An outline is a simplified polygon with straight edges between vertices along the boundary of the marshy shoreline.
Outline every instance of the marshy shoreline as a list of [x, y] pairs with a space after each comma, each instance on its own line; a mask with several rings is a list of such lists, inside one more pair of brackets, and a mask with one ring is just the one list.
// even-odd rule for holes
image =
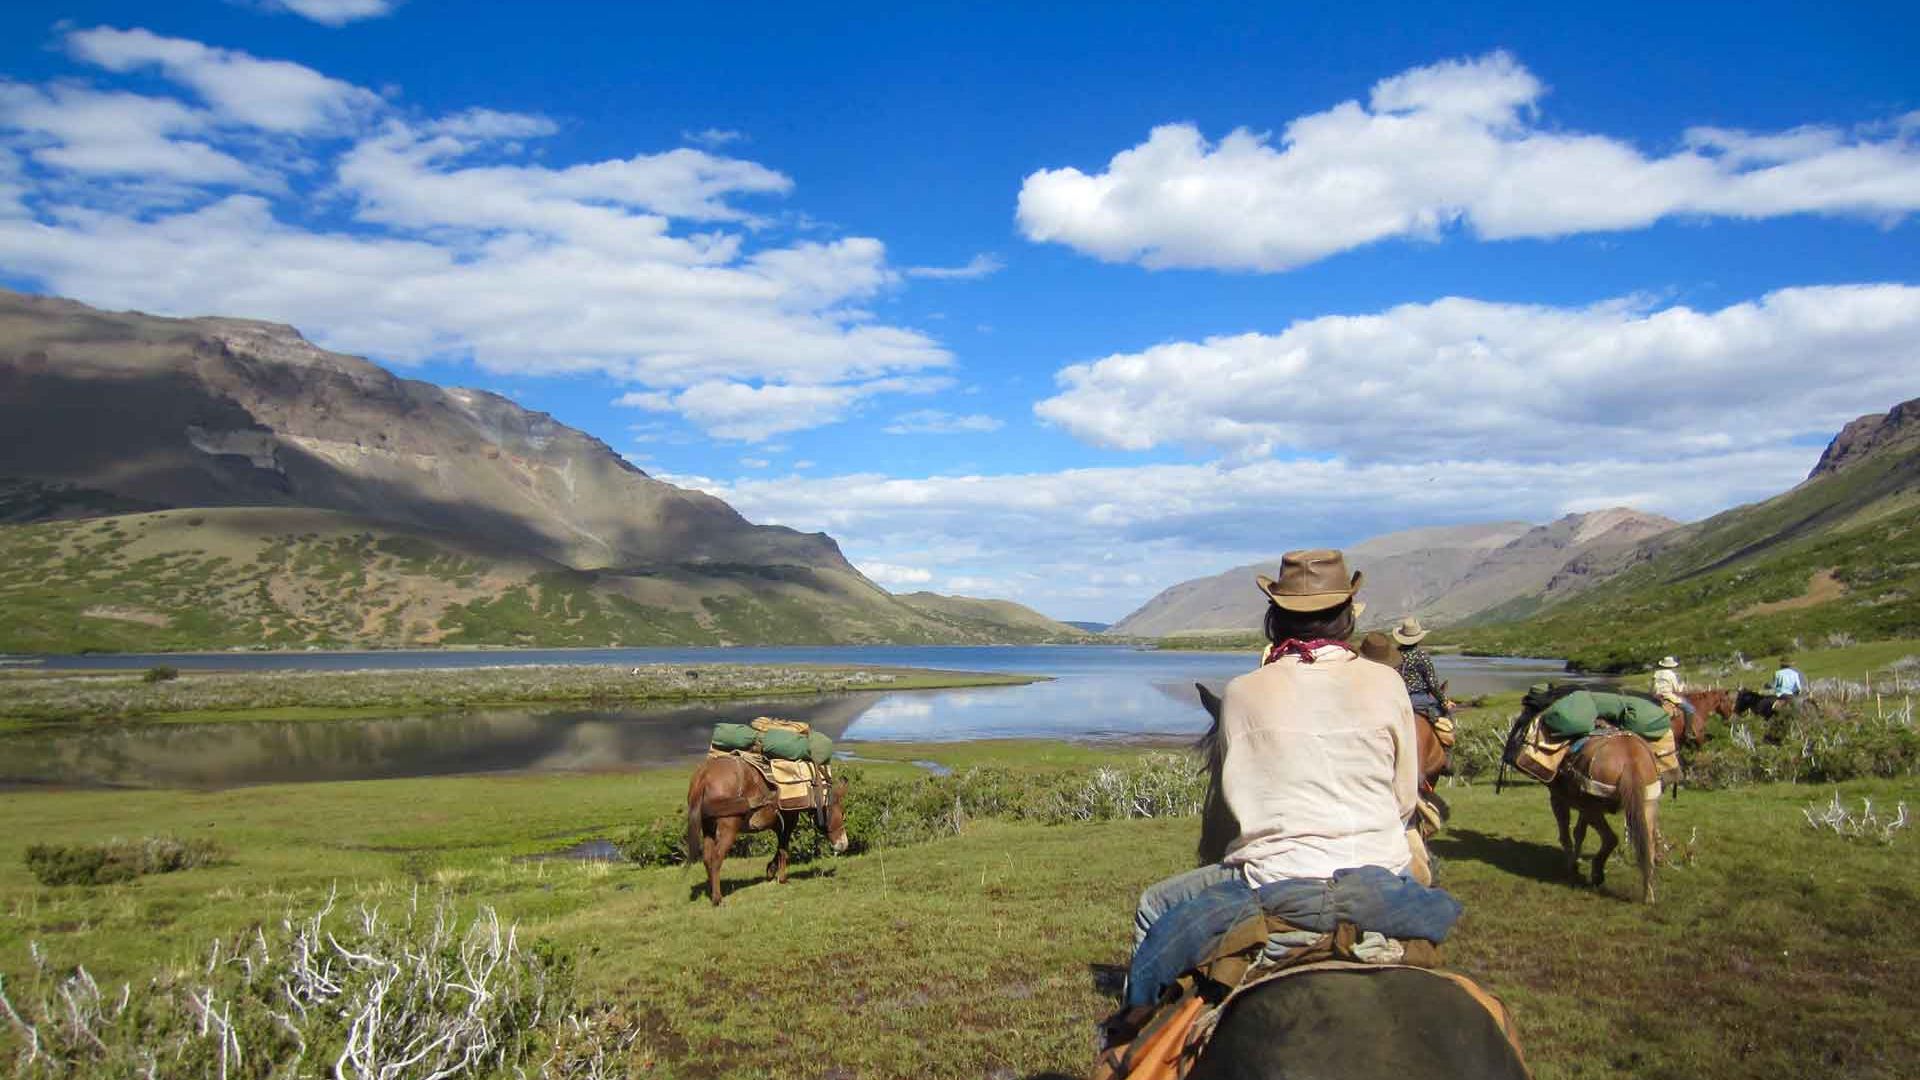
[[75, 671], [22, 668], [0, 669], [0, 733], [108, 723], [185, 723], [357, 719], [400, 713], [439, 712], [492, 706], [541, 704], [614, 706], [845, 693], [1022, 685], [1043, 680], [1046, 676], [858, 665], [660, 663], [642, 666], [562, 664], [329, 671], [181, 671], [161, 666], [142, 671]]

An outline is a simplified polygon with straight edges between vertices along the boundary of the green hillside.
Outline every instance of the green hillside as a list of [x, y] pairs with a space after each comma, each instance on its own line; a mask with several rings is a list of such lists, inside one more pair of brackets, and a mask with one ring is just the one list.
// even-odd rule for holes
[[909, 604], [853, 573], [812, 566], [691, 563], [580, 570], [462, 537], [403, 528], [331, 511], [277, 508], [180, 509], [0, 527], [0, 652], [161, 651], [271, 647], [288, 648], [827, 643], [1020, 643], [1081, 638], [1080, 634], [1016, 604], [919, 597]]
[[1460, 630], [1447, 636], [1474, 651], [1563, 656], [1584, 669], [1617, 671], [1640, 668], [1663, 655], [1723, 658], [1736, 651], [1752, 656], [1845, 641], [1920, 636], [1920, 432], [1911, 402], [1876, 422], [1876, 441], [1867, 452], [1829, 453], [1807, 481], [1774, 499], [1737, 508], [1648, 542], [1635, 551], [1636, 564], [1586, 592], [1533, 614], [1508, 608], [1509, 621]]

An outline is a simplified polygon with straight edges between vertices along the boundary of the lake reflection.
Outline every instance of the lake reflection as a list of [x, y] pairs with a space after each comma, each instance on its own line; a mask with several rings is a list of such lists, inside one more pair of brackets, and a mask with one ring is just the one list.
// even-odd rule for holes
[[[1046, 737], [1096, 740], [1197, 735], [1207, 723], [1191, 689], [1196, 680], [1215, 689], [1254, 666], [1251, 654], [1156, 652], [1105, 647], [941, 650], [888, 649], [885, 662], [830, 649], [830, 662], [954, 667], [953, 652], [965, 652], [973, 670], [1050, 673], [1053, 679], [1024, 686], [926, 691], [886, 691], [625, 709], [496, 708], [390, 719], [146, 726], [15, 737], [0, 741], [0, 782], [216, 788], [248, 784], [373, 779], [483, 772], [595, 771], [690, 760], [703, 752], [713, 724], [771, 714], [804, 720], [842, 743]], [[1565, 677], [1552, 662], [1442, 657], [1437, 666], [1457, 697], [1517, 688], [1542, 678]], [[734, 662], [759, 662], [739, 649], [723, 657]]]

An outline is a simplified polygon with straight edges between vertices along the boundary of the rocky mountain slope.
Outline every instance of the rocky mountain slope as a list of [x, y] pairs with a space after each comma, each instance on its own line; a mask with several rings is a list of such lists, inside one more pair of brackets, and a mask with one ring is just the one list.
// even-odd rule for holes
[[1920, 636], [1920, 398], [1852, 422], [1835, 438], [1805, 481], [1783, 494], [1650, 538], [1617, 555], [1620, 568], [1601, 584], [1514, 614], [1532, 617], [1494, 623], [1466, 633], [1467, 646], [1491, 651], [1566, 656], [1582, 666], [1603, 670], [1633, 669], [1664, 655], [1725, 657], [1736, 650], [1751, 656], [1836, 640]]
[[[0, 599], [35, 616], [35, 629], [0, 630], [0, 649], [41, 649], [106, 640], [104, 647], [204, 647], [256, 644], [348, 644], [867, 641], [1016, 641], [1074, 639], [1080, 632], [1013, 605], [982, 608], [961, 619], [894, 598], [857, 572], [829, 536], [751, 523], [718, 498], [655, 480], [592, 437], [497, 395], [399, 378], [368, 361], [315, 348], [289, 326], [222, 318], [167, 319], [0, 290], [0, 506], [10, 573]], [[114, 620], [84, 612], [128, 607], [95, 596], [112, 577], [114, 543], [177, 608]], [[379, 595], [336, 595], [320, 610], [300, 602], [320, 568], [380, 578]], [[424, 566], [484, 564], [485, 572], [437, 576]], [[224, 559], [197, 585], [179, 569]], [[576, 610], [590, 606], [628, 614], [610, 622]], [[433, 552], [416, 559], [390, 557], [395, 552]]]
[[[1623, 508], [1568, 516], [1542, 527], [1513, 522], [1420, 528], [1374, 537], [1345, 549], [1351, 566], [1365, 572], [1366, 625], [1387, 625], [1409, 614], [1437, 624], [1455, 623], [1523, 598], [1538, 598], [1556, 589], [1562, 595], [1574, 593], [1602, 575], [1582, 568], [1603, 566], [1640, 541], [1675, 527], [1670, 519]], [[1279, 554], [1268, 560], [1181, 583], [1164, 591], [1111, 628], [1111, 633], [1147, 636], [1216, 631], [1257, 630], [1265, 605], [1252, 581], [1255, 572], [1274, 574]]]

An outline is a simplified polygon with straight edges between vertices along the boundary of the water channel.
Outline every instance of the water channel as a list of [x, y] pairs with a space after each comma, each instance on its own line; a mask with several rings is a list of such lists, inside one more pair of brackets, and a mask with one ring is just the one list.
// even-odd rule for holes
[[[1159, 651], [1110, 646], [896, 647], [562, 650], [265, 654], [107, 655], [42, 658], [47, 668], [142, 669], [162, 662], [183, 669], [298, 670], [394, 669], [534, 663], [620, 664], [820, 663], [1034, 674], [1047, 679], [1023, 686], [944, 690], [886, 691], [629, 708], [526, 706], [355, 720], [106, 727], [0, 738], [0, 783], [215, 788], [248, 784], [375, 779], [470, 773], [617, 770], [687, 760], [703, 752], [713, 723], [771, 714], [806, 720], [857, 756], [860, 743], [1042, 738], [1102, 741], [1192, 737], [1207, 724], [1191, 689], [1196, 681], [1217, 688], [1254, 665], [1253, 654]], [[1557, 661], [1439, 656], [1436, 667], [1458, 697], [1523, 688], [1533, 681], [1567, 677]]]

